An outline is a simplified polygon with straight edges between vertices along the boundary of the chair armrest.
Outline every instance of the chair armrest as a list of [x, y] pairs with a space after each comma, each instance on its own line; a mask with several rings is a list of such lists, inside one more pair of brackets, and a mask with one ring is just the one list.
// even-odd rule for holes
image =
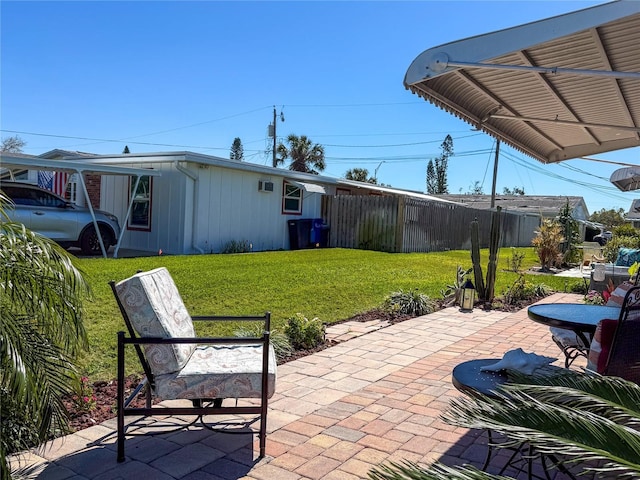
[[138, 337], [134, 338], [126, 337], [123, 339], [125, 344], [141, 345], [154, 344], [221, 344], [232, 344], [236, 345], [241, 344], [264, 344], [268, 342], [268, 334], [262, 337], [221, 337], [217, 338], [205, 337], [179, 337], [173, 338], [151, 337]]
[[192, 321], [264, 321], [268, 320], [265, 316], [191, 316]]

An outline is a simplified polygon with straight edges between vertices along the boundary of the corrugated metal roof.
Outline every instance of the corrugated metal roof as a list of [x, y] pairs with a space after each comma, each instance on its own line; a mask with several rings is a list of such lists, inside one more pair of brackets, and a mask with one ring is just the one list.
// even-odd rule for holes
[[405, 87], [419, 96], [517, 149], [545, 163], [551, 163], [640, 145], [640, 2], [620, 0], [560, 16], [435, 47], [421, 53], [412, 63], [405, 76]]

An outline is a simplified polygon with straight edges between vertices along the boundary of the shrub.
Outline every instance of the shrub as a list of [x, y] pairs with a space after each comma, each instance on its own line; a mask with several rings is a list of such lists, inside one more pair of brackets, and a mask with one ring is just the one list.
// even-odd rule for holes
[[406, 314], [418, 316], [432, 313], [436, 308], [436, 303], [425, 294], [419, 293], [416, 288], [405, 292], [401, 290], [392, 293], [386, 297], [383, 307], [384, 310], [393, 313]]
[[515, 272], [520, 272], [525, 255], [525, 252], [519, 251], [514, 247], [511, 247], [511, 255], [507, 259], [508, 267], [508, 271]]
[[629, 248], [636, 249], [640, 247], [640, 238], [636, 236], [614, 236], [603, 248], [603, 254], [607, 261], [607, 262], [611, 263], [615, 262], [620, 248]]
[[227, 242], [221, 251], [222, 254], [245, 253], [252, 252], [252, 244], [247, 240], [238, 241], [234, 240], [230, 240], [232, 241]]
[[448, 285], [440, 291], [444, 301], [449, 304], [454, 303], [459, 303], [460, 299], [460, 290], [464, 284], [466, 276], [470, 274], [474, 270], [471, 268], [465, 270], [458, 264], [456, 274], [456, 278], [453, 284]]
[[636, 237], [640, 237], [640, 232], [629, 223], [624, 223], [626, 224], [619, 225], [613, 228], [612, 233], [615, 236], [623, 236]]
[[0, 411], [2, 414], [2, 419], [0, 426], [3, 453], [8, 455], [36, 446], [41, 442], [38, 433], [38, 426], [30, 414], [21, 407], [16, 401], [14, 396], [4, 387], [0, 387]]
[[545, 219], [536, 233], [536, 237], [532, 240], [532, 244], [540, 260], [542, 269], [548, 270], [557, 263], [561, 257], [560, 246], [565, 240], [562, 227], [558, 222], [549, 219]]
[[97, 400], [92, 387], [87, 377], [82, 377], [76, 381], [74, 387], [74, 392], [71, 398], [76, 409], [80, 412], [86, 413], [90, 412], [96, 408], [96, 402]]
[[[285, 333], [275, 330], [271, 330], [270, 335], [270, 343], [273, 347], [277, 360], [282, 360], [292, 355], [294, 350], [288, 337]], [[263, 329], [261, 325], [256, 325], [252, 327], [242, 327], [234, 332], [235, 336], [240, 337], [261, 337], [263, 333]]]
[[604, 305], [605, 301], [603, 296], [597, 291], [593, 290], [589, 290], [585, 296], [584, 299], [584, 303], [588, 304], [597, 305]]
[[310, 320], [300, 313], [298, 313], [293, 317], [289, 318], [285, 328], [285, 332], [292, 346], [296, 349], [311, 349], [323, 343], [325, 336], [325, 326], [317, 317]]
[[546, 296], [550, 293], [550, 288], [544, 284], [540, 283], [536, 284], [526, 281], [523, 275], [522, 275], [504, 292], [504, 303], [508, 305], [514, 305], [520, 302]]

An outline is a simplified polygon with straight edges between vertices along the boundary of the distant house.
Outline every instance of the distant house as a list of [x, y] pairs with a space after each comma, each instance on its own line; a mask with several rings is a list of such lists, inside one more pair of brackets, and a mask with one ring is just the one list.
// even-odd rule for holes
[[[585, 221], [588, 220], [589, 214], [586, 204], [583, 197], [575, 196], [546, 196], [524, 195], [495, 195], [495, 205], [501, 207], [503, 211], [516, 212], [527, 214], [535, 215], [539, 217], [550, 218], [556, 217], [560, 211], [569, 201], [573, 219]], [[447, 194], [445, 195], [438, 195], [438, 197], [466, 205], [478, 209], [491, 209], [491, 195], [477, 195], [463, 194], [455, 195]]]
[[[536, 216], [540, 218], [555, 218], [568, 202], [571, 209], [571, 215], [579, 224], [581, 231], [581, 239], [592, 242], [593, 237], [601, 232], [601, 225], [589, 221], [589, 212], [583, 197], [577, 196], [548, 196], [526, 195], [495, 195], [495, 205], [501, 207], [505, 212], [516, 213], [527, 216]], [[483, 210], [491, 208], [491, 195], [474, 195], [466, 194], [448, 195], [438, 195], [438, 197], [466, 205], [470, 207]]]
[[635, 228], [640, 228], [640, 199], [635, 199], [632, 203], [629, 210], [625, 216], [626, 221], [631, 223]]
[[99, 207], [118, 216], [124, 229], [122, 248], [171, 254], [214, 253], [222, 251], [232, 242], [249, 243], [253, 251], [290, 249], [290, 228], [297, 219], [321, 219], [322, 195], [345, 195], [406, 196], [443, 203], [452, 203], [416, 192], [378, 186], [372, 184], [298, 172], [190, 152], [173, 152], [109, 155], [81, 154], [77, 152], [54, 151], [46, 153], [47, 158], [62, 158], [90, 163], [152, 169], [162, 173], [157, 177], [142, 177], [136, 193], [131, 211], [127, 216], [129, 200], [133, 194], [134, 182], [131, 178], [103, 176], [99, 182]]

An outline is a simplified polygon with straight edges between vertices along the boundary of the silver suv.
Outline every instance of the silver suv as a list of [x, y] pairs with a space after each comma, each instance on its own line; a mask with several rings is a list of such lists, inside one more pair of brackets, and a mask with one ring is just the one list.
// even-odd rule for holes
[[[0, 188], [13, 202], [14, 206], [6, 212], [12, 220], [23, 224], [29, 229], [55, 241], [65, 248], [73, 246], [80, 247], [84, 255], [93, 255], [101, 253], [100, 245], [89, 209], [77, 206], [49, 191], [30, 184], [11, 182], [1, 182]], [[116, 242], [120, 233], [120, 227], [116, 216], [100, 210], [94, 210], [106, 251]]]

